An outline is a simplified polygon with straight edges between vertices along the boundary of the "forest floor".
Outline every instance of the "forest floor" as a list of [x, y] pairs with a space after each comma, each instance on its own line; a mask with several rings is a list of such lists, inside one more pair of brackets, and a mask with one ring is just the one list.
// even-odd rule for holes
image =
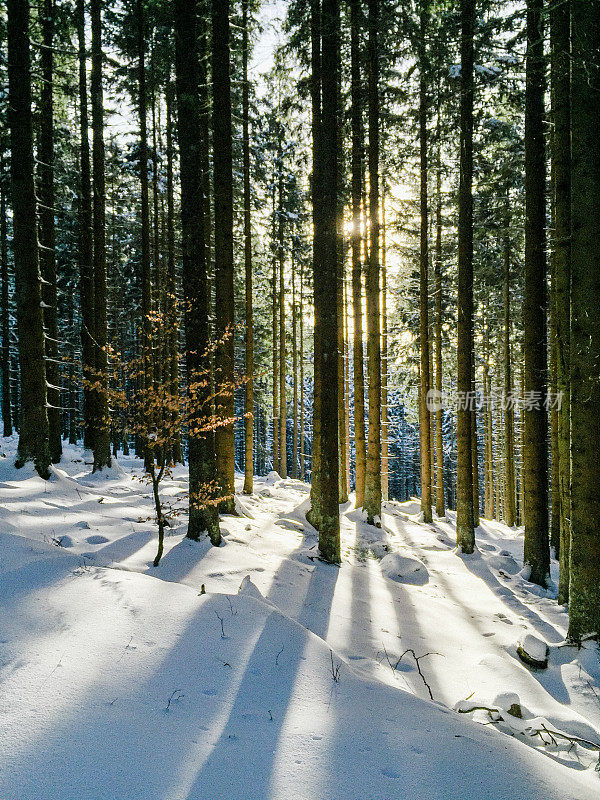
[[[521, 572], [523, 532], [484, 520], [477, 531], [477, 553], [467, 557], [455, 552], [454, 513], [429, 525], [420, 522], [418, 502], [385, 504], [382, 530], [367, 526], [351, 504], [342, 507], [342, 563], [339, 568], [317, 560], [317, 534], [305, 521], [309, 486], [272, 475], [256, 479], [254, 496], [237, 496], [239, 516], [222, 517], [223, 546], [185, 539], [187, 474], [182, 466], [161, 488], [174, 513], [160, 567], [151, 567], [157, 546], [151, 499], [138, 459], [122, 457], [114, 469], [93, 476], [81, 450], [70, 446], [47, 483], [29, 468], [14, 469], [15, 440], [3, 440], [0, 480], [0, 799], [5, 800], [393, 800], [591, 800], [600, 794], [595, 743], [600, 744], [600, 655], [594, 642], [579, 650], [564, 644], [568, 616], [551, 591], [540, 591]], [[549, 646], [549, 667], [543, 671], [529, 668], [518, 659], [517, 645], [527, 633]], [[522, 719], [506, 712], [519, 703]]]

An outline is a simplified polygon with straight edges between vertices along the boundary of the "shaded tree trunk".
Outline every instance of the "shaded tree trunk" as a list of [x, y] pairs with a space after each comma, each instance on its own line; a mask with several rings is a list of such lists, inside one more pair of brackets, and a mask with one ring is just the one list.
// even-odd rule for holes
[[20, 425], [16, 466], [21, 467], [28, 461], [33, 461], [40, 476], [48, 478], [50, 465], [48, 416], [46, 406], [46, 373], [41, 278], [38, 249], [34, 172], [29, 33], [29, 2], [25, 0], [9, 0], [7, 29], [9, 94], [8, 113], [11, 147], [11, 191], [13, 215], [13, 255], [14, 259], [21, 394]]
[[242, 0], [242, 120], [243, 170], [244, 235], [245, 310], [245, 370], [246, 374], [244, 438], [245, 452], [244, 483], [243, 492], [251, 495], [253, 491], [254, 388], [254, 359], [252, 269], [251, 195], [250, 172], [249, 104], [248, 61], [248, 0]]
[[188, 386], [188, 396], [192, 405], [189, 420], [190, 511], [187, 536], [197, 540], [206, 531], [215, 546], [221, 543], [217, 509], [214, 503], [215, 455], [215, 437], [210, 423], [211, 407], [209, 336], [209, 308], [204, 213], [202, 163], [203, 146], [201, 120], [202, 111], [199, 94], [197, 18], [195, 8], [186, 0], [175, 0], [174, 11], [177, 104], [178, 108], [178, 136], [181, 167], [181, 207], [184, 316]]
[[511, 257], [510, 234], [510, 201], [507, 195], [506, 204], [504, 248], [503, 301], [503, 354], [504, 376], [504, 490], [503, 517], [507, 526], [512, 527], [516, 524], [515, 493], [515, 459], [514, 436], [514, 407], [512, 395], [513, 391], [510, 338], [511, 332], [510, 275]]
[[445, 517], [444, 476], [443, 421], [443, 406], [441, 400], [443, 388], [442, 361], [442, 262], [443, 258], [442, 245], [442, 196], [441, 163], [441, 142], [440, 119], [438, 112], [438, 154], [436, 174], [436, 246], [434, 267], [435, 277], [435, 386], [437, 398], [435, 411], [436, 423], [436, 468], [437, 472], [436, 485], [436, 513], [438, 517]]
[[525, 268], [523, 310], [524, 361], [524, 389], [526, 398], [531, 398], [524, 408], [524, 518], [525, 525], [524, 562], [531, 569], [530, 581], [546, 587], [550, 567], [548, 516], [548, 457], [546, 400], [547, 394], [547, 340], [546, 323], [547, 293], [546, 289], [545, 182], [544, 101], [545, 77], [543, 13], [543, 0], [527, 0], [527, 44], [525, 134], [525, 185], [526, 207], [525, 232]]
[[2, 283], [1, 289], [2, 329], [1, 371], [2, 387], [2, 409], [3, 435], [7, 437], [12, 435], [13, 431], [12, 414], [10, 390], [10, 311], [7, 233], [6, 202], [6, 193], [4, 179], [4, 164], [2, 160], [2, 173], [0, 178], [0, 276]]
[[38, 158], [39, 180], [39, 221], [40, 265], [43, 282], [42, 295], [44, 306], [45, 346], [50, 457], [53, 463], [60, 462], [62, 451], [62, 437], [59, 357], [58, 344], [58, 322], [55, 241], [55, 215], [54, 162], [54, 122], [53, 81], [54, 61], [53, 53], [55, 0], [44, 0], [41, 16], [43, 46], [41, 54], [40, 127]]
[[457, 411], [457, 542], [463, 553], [472, 553], [475, 547], [474, 526], [472, 441], [470, 399], [471, 395], [473, 336], [473, 199], [472, 190], [473, 168], [473, 109], [474, 83], [473, 79], [474, 53], [475, 0], [461, 0], [461, 91], [460, 114], [460, 167], [458, 241], [458, 300], [457, 389], [459, 397], [459, 407]]
[[91, 387], [95, 377], [95, 347], [94, 338], [95, 320], [92, 215], [91, 169], [88, 131], [89, 127], [87, 85], [87, 60], [86, 53], [84, 0], [77, 0], [76, 14], [79, 58], [79, 115], [80, 139], [79, 168], [80, 172], [79, 221], [79, 245], [78, 250], [83, 382], [83, 440], [85, 449], [93, 449], [93, 439], [95, 427], [95, 414], [94, 393]]
[[570, 418], [570, 323], [571, 313], [570, 302], [571, 196], [571, 120], [570, 99], [571, 89], [570, 0], [551, 3], [550, 13], [552, 54], [551, 60], [553, 133], [552, 140], [552, 165], [554, 200], [554, 231], [553, 264], [554, 286], [552, 303], [554, 310], [556, 354], [556, 392], [560, 402], [556, 410], [558, 417], [558, 463], [552, 466], [558, 473], [560, 507], [559, 580], [559, 603], [567, 603], [569, 595], [569, 570], [571, 527], [570, 495], [571, 491]]
[[225, 498], [221, 505], [221, 510], [227, 513], [235, 513], [234, 486], [235, 454], [234, 429], [234, 273], [233, 250], [232, 123], [231, 112], [230, 51], [229, 0], [212, 0], [212, 44], [213, 132], [215, 299], [215, 334], [217, 342], [215, 357], [215, 377], [219, 395], [216, 405], [217, 414], [224, 421], [216, 430], [216, 468]]
[[427, 111], [426, 41], [428, 18], [427, 0], [421, 0], [419, 47], [419, 132], [420, 158], [420, 278], [419, 289], [420, 325], [419, 329], [420, 363], [419, 425], [421, 476], [421, 510], [424, 522], [428, 523], [432, 521], [431, 483], [431, 427], [428, 403], [430, 387], [429, 325], [428, 236], [428, 162]]
[[572, 39], [573, 43], [571, 107], [572, 134], [571, 143], [572, 151], [571, 333], [571, 526], [569, 613], [569, 639], [578, 642], [587, 634], [600, 632], [600, 531], [598, 525], [600, 514], [600, 458], [600, 383], [598, 379], [598, 354], [600, 350], [600, 256], [598, 248], [600, 237], [600, 194], [597, 189], [600, 172], [600, 5], [594, 0], [580, 0], [572, 3]]
[[[317, 249], [319, 259], [314, 266], [315, 339], [319, 343], [314, 357], [320, 361], [316, 371], [319, 382], [326, 376], [338, 376], [338, 304], [331, 299], [336, 297], [338, 280], [338, 93], [339, 47], [339, 0], [323, 0], [321, 14], [322, 52], [322, 123], [317, 154], [320, 179], [319, 224], [313, 235], [320, 240]], [[311, 522], [319, 532], [319, 551], [324, 559], [331, 562], [339, 562], [341, 558], [338, 496], [339, 492], [338, 380], [328, 380], [327, 391], [320, 387], [318, 414], [319, 457], [317, 484], [318, 501], [312, 509]]]
[[97, 389], [94, 393], [94, 416], [95, 428], [93, 437], [94, 459], [94, 471], [100, 470], [111, 465], [110, 432], [110, 419], [108, 397], [107, 322], [105, 220], [105, 179], [104, 116], [102, 77], [103, 62], [102, 43], [102, 0], [90, 0], [92, 44], [91, 96], [93, 142], [92, 149], [93, 177], [93, 242], [95, 362]]

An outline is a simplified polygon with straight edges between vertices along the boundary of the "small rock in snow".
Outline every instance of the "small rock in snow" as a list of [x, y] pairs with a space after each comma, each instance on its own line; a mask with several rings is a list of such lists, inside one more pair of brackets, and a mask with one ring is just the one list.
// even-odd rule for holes
[[530, 633], [526, 633], [520, 639], [517, 646], [517, 652], [521, 660], [526, 664], [533, 667], [543, 669], [547, 668], [549, 648], [546, 642]]

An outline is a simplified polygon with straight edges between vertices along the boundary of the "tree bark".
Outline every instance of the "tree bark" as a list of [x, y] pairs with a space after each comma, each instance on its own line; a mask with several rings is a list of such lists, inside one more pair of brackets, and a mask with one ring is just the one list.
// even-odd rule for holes
[[361, 77], [361, 55], [360, 38], [362, 18], [359, 0], [351, 0], [350, 7], [351, 23], [351, 124], [352, 146], [351, 162], [352, 178], [351, 186], [352, 200], [352, 235], [351, 239], [352, 261], [352, 297], [354, 334], [353, 339], [354, 436], [355, 444], [355, 477], [356, 507], [361, 508], [364, 503], [366, 460], [365, 420], [364, 356], [363, 347], [362, 267], [361, 250], [363, 237], [361, 231], [361, 216], [363, 157], [364, 151], [362, 113], [363, 115], [363, 89]]
[[40, 265], [42, 277], [42, 295], [44, 306], [46, 369], [50, 456], [53, 463], [59, 463], [62, 455], [62, 432], [60, 387], [61, 377], [59, 367], [55, 232], [54, 146], [54, 122], [53, 81], [54, 61], [53, 53], [55, 0], [44, 0], [41, 16], [43, 45], [40, 60], [42, 78], [40, 94], [40, 129], [38, 159], [39, 181], [39, 225]]
[[103, 61], [102, 44], [102, 0], [90, 0], [92, 44], [91, 97], [93, 141], [92, 146], [93, 180], [93, 251], [94, 285], [95, 382], [98, 387], [94, 393], [95, 421], [95, 429], [93, 438], [94, 456], [94, 471], [100, 470], [111, 465], [110, 435], [110, 419], [108, 397], [107, 322], [105, 219], [105, 179], [104, 112], [102, 78]]
[[382, 496], [381, 479], [381, 329], [380, 322], [379, 185], [379, 66], [378, 33], [380, 0], [368, 0], [368, 118], [369, 136], [368, 157], [369, 179], [369, 227], [370, 233], [369, 252], [366, 279], [368, 387], [369, 421], [364, 506], [368, 523], [380, 525]]
[[203, 532], [208, 532], [211, 542], [217, 546], [221, 540], [218, 515], [209, 487], [214, 486], [215, 472], [214, 433], [210, 424], [211, 411], [209, 315], [210, 303], [207, 288], [207, 266], [204, 217], [202, 161], [203, 142], [201, 120], [202, 111], [199, 94], [197, 15], [194, 6], [186, 0], [175, 0], [174, 10], [176, 83], [181, 182], [181, 207], [184, 316], [188, 386], [188, 399], [191, 403], [189, 427], [190, 509], [187, 537], [198, 540]]
[[514, 410], [510, 336], [511, 337], [510, 273], [511, 259], [510, 228], [510, 199], [507, 193], [506, 202], [504, 246], [503, 303], [503, 353], [504, 375], [504, 489], [503, 517], [507, 527], [513, 527], [516, 523], [515, 492]]
[[314, 357], [319, 359], [317, 374], [319, 381], [326, 376], [336, 376], [328, 380], [327, 391], [320, 390], [318, 435], [319, 439], [319, 456], [317, 484], [318, 500], [311, 516], [311, 522], [319, 532], [319, 551], [325, 560], [336, 563], [341, 560], [338, 496], [339, 492], [338, 389], [338, 316], [337, 303], [331, 300], [336, 297], [338, 278], [338, 140], [339, 0], [323, 0], [321, 14], [322, 52], [322, 123], [317, 154], [320, 179], [319, 225], [313, 234], [320, 239], [317, 249], [319, 256], [314, 269], [315, 337], [319, 345]]
[[461, 92], [460, 115], [460, 167], [458, 245], [458, 300], [457, 389], [459, 396], [459, 407], [457, 411], [457, 542], [463, 553], [472, 553], [475, 547], [474, 526], [473, 487], [472, 433], [471, 429], [472, 415], [470, 408], [473, 349], [473, 199], [472, 190], [473, 168], [473, 109], [474, 83], [473, 79], [474, 55], [475, 0], [461, 0]]
[[1, 371], [2, 381], [2, 409], [3, 435], [7, 437], [12, 436], [13, 430], [10, 388], [10, 311], [7, 233], [6, 204], [6, 192], [4, 180], [4, 164], [2, 160], [2, 174], [0, 180], [0, 274], [2, 283], [1, 290], [2, 330]]
[[598, 354], [600, 350], [600, 256], [598, 248], [600, 237], [600, 195], [598, 188], [600, 177], [600, 5], [594, 0], [578, 0], [571, 5], [573, 47], [571, 105], [572, 154], [571, 323], [571, 530], [569, 609], [569, 639], [578, 642], [587, 634], [600, 632], [600, 500], [598, 489], [600, 482], [600, 386], [598, 379]]
[[215, 298], [215, 333], [217, 344], [215, 356], [215, 374], [219, 397], [216, 404], [216, 412], [223, 419], [216, 432], [216, 470], [225, 497], [220, 507], [226, 513], [235, 513], [234, 487], [235, 453], [234, 430], [234, 301], [232, 124], [230, 66], [229, 0], [212, 0], [212, 44], [213, 132]]
[[437, 472], [436, 483], [436, 513], [438, 517], [445, 517], [444, 474], [443, 423], [443, 405], [441, 401], [443, 388], [442, 361], [442, 266], [443, 262], [442, 241], [442, 198], [441, 153], [441, 137], [440, 116], [438, 111], [437, 135], [438, 143], [438, 151], [436, 175], [436, 244], [434, 268], [435, 276], [435, 384], [437, 399], [435, 412], [436, 422], [435, 430], [436, 434], [436, 468]]
[[558, 416], [558, 464], [553, 464], [553, 469], [557, 469], [560, 494], [559, 603], [567, 603], [569, 596], [569, 569], [571, 529], [570, 497], [571, 493], [570, 416], [570, 330], [571, 308], [570, 286], [571, 212], [571, 113], [570, 105], [571, 81], [570, 0], [551, 3], [550, 15], [551, 31], [551, 62], [553, 135], [552, 140], [552, 164], [554, 199], [554, 235], [553, 258], [554, 290], [553, 294], [556, 352], [556, 390], [560, 403], [556, 409]]
[[252, 268], [251, 194], [250, 169], [249, 103], [248, 60], [249, 43], [248, 38], [248, 0], [242, 0], [242, 135], [243, 159], [244, 247], [245, 301], [245, 370], [246, 374], [244, 438], [245, 454], [244, 481], [243, 492], [251, 495], [253, 491], [254, 407], [254, 358]]
[[526, 207], [525, 232], [525, 271], [523, 305], [524, 364], [524, 388], [526, 402], [524, 412], [524, 514], [525, 525], [524, 562], [531, 569], [530, 580], [541, 586], [546, 586], [549, 573], [548, 486], [547, 399], [547, 338], [546, 325], [547, 293], [546, 289], [545, 182], [544, 100], [545, 78], [543, 11], [543, 0], [527, 0], [527, 45], [525, 129], [525, 185]]
[[34, 172], [29, 33], [29, 2], [25, 0], [9, 0], [7, 30], [9, 95], [8, 112], [11, 146], [11, 189], [13, 216], [13, 249], [17, 311], [17, 322], [21, 384], [21, 404], [17, 467], [23, 466], [27, 461], [33, 461], [41, 477], [48, 478], [50, 465], [48, 416], [46, 407], [47, 393], [41, 278], [38, 249]]
[[419, 334], [420, 356], [419, 428], [421, 475], [421, 511], [424, 523], [432, 522], [431, 481], [431, 426], [428, 402], [430, 389], [429, 323], [428, 236], [428, 155], [427, 116], [428, 110], [426, 64], [426, 41], [428, 21], [428, 0], [421, 0], [419, 46], [419, 129], [420, 163], [420, 272], [419, 294], [420, 320]]

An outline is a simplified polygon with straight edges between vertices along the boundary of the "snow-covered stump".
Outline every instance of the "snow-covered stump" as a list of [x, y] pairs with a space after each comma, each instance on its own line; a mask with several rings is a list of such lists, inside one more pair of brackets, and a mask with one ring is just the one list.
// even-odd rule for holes
[[546, 642], [530, 633], [526, 633], [519, 641], [517, 645], [517, 653], [520, 659], [528, 666], [539, 669], [546, 669], [548, 665], [549, 648]]

